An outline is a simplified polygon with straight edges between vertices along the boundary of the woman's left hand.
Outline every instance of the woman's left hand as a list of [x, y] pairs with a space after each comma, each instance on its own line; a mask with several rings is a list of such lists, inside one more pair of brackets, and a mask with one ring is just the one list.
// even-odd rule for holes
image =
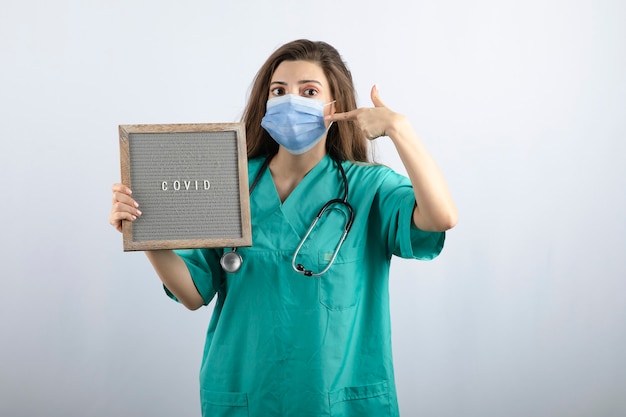
[[380, 98], [377, 85], [374, 85], [371, 90], [371, 98], [374, 108], [360, 108], [346, 112], [332, 114], [325, 117], [325, 121], [352, 121], [356, 122], [366, 138], [372, 140], [382, 136], [391, 136], [399, 124], [404, 121], [404, 116], [396, 113], [391, 110], [384, 104]]

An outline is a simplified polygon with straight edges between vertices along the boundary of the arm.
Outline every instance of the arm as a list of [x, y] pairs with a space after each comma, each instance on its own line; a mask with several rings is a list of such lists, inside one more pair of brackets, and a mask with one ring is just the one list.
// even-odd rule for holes
[[154, 269], [165, 286], [184, 306], [191, 310], [195, 310], [204, 305], [204, 301], [197, 289], [193, 281], [186, 264], [176, 253], [171, 250], [158, 250], [156, 251], [147, 251], [145, 252]]
[[[145, 253], [162, 282], [167, 288], [183, 305], [191, 310], [195, 310], [205, 303], [197, 290], [185, 263], [177, 254], [170, 250], [145, 251]], [[121, 232], [123, 220], [134, 221], [137, 217], [141, 216], [141, 211], [138, 210], [138, 203], [131, 197], [132, 191], [127, 187], [121, 184], [113, 184], [113, 195], [112, 208], [109, 223]]]
[[456, 226], [458, 214], [444, 178], [436, 164], [426, 149], [409, 122], [405, 117], [392, 111], [383, 104], [379, 97], [378, 88], [374, 86], [371, 92], [371, 98], [375, 108], [360, 108], [349, 112], [333, 114], [325, 118], [330, 121], [340, 121], [351, 120], [357, 123], [368, 139], [372, 140], [381, 136], [389, 136], [394, 144], [405, 167], [414, 189], [416, 204], [413, 214], [413, 223], [420, 229], [426, 231], [444, 231]]

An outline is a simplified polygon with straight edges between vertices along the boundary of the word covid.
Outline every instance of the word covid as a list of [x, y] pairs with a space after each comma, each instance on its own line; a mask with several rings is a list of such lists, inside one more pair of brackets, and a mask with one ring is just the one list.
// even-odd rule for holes
[[175, 180], [170, 182], [166, 181], [161, 181], [161, 191], [205, 191], [210, 189], [210, 184], [209, 180]]

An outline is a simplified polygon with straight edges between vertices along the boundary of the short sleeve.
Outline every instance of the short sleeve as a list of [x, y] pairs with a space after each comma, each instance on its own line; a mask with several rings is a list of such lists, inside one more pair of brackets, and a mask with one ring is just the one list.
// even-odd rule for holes
[[[195, 286], [202, 297], [206, 306], [213, 298], [222, 285], [224, 277], [224, 273], [219, 265], [219, 259], [220, 255], [215, 249], [188, 249], [184, 250], [176, 250], [174, 251], [186, 264]], [[178, 302], [176, 297], [164, 286], [165, 293], [171, 298]]]
[[405, 198], [401, 205], [398, 217], [397, 232], [395, 244], [394, 254], [404, 258], [413, 258], [423, 260], [432, 260], [440, 254], [443, 248], [445, 240], [445, 232], [433, 232], [423, 231], [416, 227], [413, 221], [413, 211], [415, 207], [415, 199], [413, 193], [410, 196]]
[[412, 258], [422, 260], [431, 260], [438, 256], [443, 248], [445, 240], [445, 232], [434, 232], [422, 231], [413, 224], [413, 212], [416, 204], [413, 189], [409, 179], [390, 170], [384, 178], [378, 191], [379, 209], [386, 229], [388, 250], [394, 255], [404, 258]]

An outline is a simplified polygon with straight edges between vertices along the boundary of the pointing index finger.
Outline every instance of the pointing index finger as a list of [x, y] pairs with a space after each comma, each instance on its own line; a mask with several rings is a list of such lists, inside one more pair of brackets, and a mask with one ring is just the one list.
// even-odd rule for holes
[[325, 115], [325, 120], [328, 121], [339, 121], [352, 120], [356, 119], [357, 113], [358, 113], [358, 109], [357, 109], [350, 111], [346, 112], [336, 113], [326, 116]]

